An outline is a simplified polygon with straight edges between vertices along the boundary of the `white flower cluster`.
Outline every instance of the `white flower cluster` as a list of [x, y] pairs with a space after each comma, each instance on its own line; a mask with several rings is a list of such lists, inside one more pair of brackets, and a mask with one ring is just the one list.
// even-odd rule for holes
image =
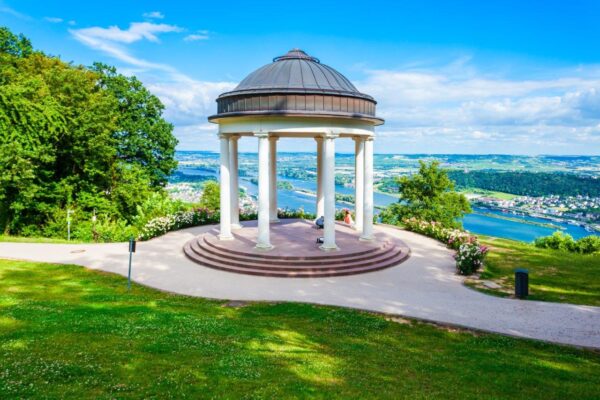
[[139, 236], [139, 240], [147, 240], [164, 234], [170, 231], [207, 223], [215, 222], [215, 214], [201, 209], [202, 210], [182, 211], [178, 212], [166, 216], [155, 218], [146, 223]]

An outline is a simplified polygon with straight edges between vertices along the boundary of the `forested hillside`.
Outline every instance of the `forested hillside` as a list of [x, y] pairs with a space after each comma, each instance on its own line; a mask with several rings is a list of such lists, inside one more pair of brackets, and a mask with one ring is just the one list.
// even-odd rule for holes
[[34, 49], [28, 39], [0, 27], [0, 233], [52, 236], [65, 230], [67, 210], [73, 210], [73, 217], [81, 221], [90, 221], [95, 213], [102, 223], [117, 223], [122, 227], [132, 222], [138, 206], [157, 193], [161, 194], [168, 177], [176, 166], [174, 151], [177, 142], [172, 133], [173, 127], [162, 118], [163, 104], [135, 78], [121, 75], [112, 67], [100, 64], [89, 67], [77, 66]]
[[449, 173], [450, 178], [455, 182], [458, 188], [477, 188], [510, 193], [519, 195], [536, 196], [554, 195], [569, 196], [581, 195], [600, 196], [600, 179], [570, 174], [551, 173], [479, 171], [466, 172], [452, 169]]

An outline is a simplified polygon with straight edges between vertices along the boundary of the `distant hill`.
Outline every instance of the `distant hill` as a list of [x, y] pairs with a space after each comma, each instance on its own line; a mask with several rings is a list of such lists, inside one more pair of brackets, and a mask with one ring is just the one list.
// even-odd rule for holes
[[532, 172], [509, 172], [487, 171], [474, 171], [468, 172], [457, 170], [450, 170], [449, 175], [459, 188], [477, 188], [528, 196], [536, 196], [557, 195], [568, 196], [585, 195], [595, 197], [600, 196], [600, 179], [572, 174], [560, 173]]

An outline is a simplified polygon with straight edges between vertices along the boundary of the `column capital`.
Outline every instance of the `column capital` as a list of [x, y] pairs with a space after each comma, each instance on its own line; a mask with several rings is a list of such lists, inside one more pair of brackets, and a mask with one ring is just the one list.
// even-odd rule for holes
[[269, 141], [275, 141], [279, 140], [279, 137], [277, 136], [269, 136]]
[[365, 136], [354, 136], [353, 135], [352, 140], [356, 142], [361, 142], [365, 140]]
[[229, 139], [234, 140], [238, 140], [242, 137], [240, 135], [236, 134], [231, 134], [233, 135], [229, 135]]
[[218, 135], [216, 135], [220, 138], [218, 139], [227, 139], [231, 136], [230, 135], [222, 133], [218, 133]]
[[323, 135], [324, 140], [325, 139], [335, 139], [339, 138], [340, 135], [336, 133], [330, 132]]
[[263, 138], [269, 138], [269, 133], [264, 131], [257, 131], [253, 132], [253, 134], [254, 137]]
[[363, 139], [366, 141], [374, 141], [374, 136], [368, 136]]
[[321, 136], [315, 136], [313, 139], [318, 142], [322, 142], [323, 141], [323, 137]]

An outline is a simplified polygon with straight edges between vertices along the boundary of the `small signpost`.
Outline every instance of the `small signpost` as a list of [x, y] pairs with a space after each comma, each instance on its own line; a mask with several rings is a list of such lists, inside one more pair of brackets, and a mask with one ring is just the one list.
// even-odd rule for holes
[[128, 290], [130, 290], [131, 286], [131, 276], [132, 260], [132, 256], [135, 251], [136, 251], [136, 242], [135, 240], [132, 236], [129, 240], [129, 259], [128, 280]]
[[75, 212], [74, 211], [69, 209], [67, 211], [67, 219], [68, 237], [68, 241], [70, 241], [71, 222], [71, 214]]

